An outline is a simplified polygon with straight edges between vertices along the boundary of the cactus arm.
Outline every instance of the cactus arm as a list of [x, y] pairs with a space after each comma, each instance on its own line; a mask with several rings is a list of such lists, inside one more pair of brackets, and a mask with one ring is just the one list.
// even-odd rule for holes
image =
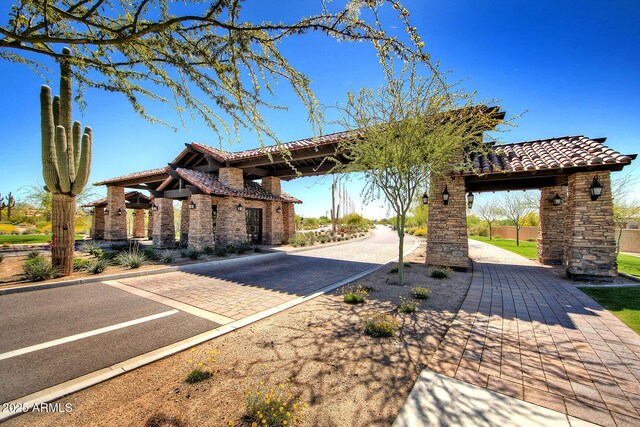
[[[75, 173], [74, 169], [75, 165], [73, 145], [72, 118], [72, 91], [71, 68], [71, 64], [67, 58], [63, 58], [60, 62], [61, 73], [60, 84], [60, 117], [59, 124], [65, 128], [65, 133], [67, 140], [67, 150], [68, 170], [71, 176], [71, 182], [73, 182]], [[63, 57], [70, 57], [71, 51], [67, 48], [63, 48]]]
[[42, 155], [43, 175], [45, 183], [50, 192], [56, 192], [59, 188], [58, 181], [57, 154], [55, 148], [55, 133], [53, 107], [51, 99], [51, 89], [47, 86], [42, 86], [41, 91], [41, 122], [42, 144]]
[[[73, 125], [73, 133], [72, 137], [73, 143], [73, 155], [74, 161], [73, 170], [76, 177], [78, 173], [78, 168], [80, 161], [80, 152], [82, 136], [81, 125], [79, 121], [75, 121]], [[74, 181], [74, 179], [71, 180]]]
[[60, 97], [56, 95], [56, 96], [53, 97], [53, 116], [54, 128], [60, 124], [59, 122], [60, 114]]
[[61, 192], [67, 194], [71, 191], [71, 183], [69, 177], [68, 163], [67, 141], [65, 129], [62, 125], [56, 127], [55, 141], [56, 153], [58, 161], [57, 161], [59, 176], [59, 184]]
[[87, 183], [89, 178], [92, 152], [91, 150], [92, 146], [92, 137], [91, 128], [87, 127], [86, 126], [84, 135], [82, 137], [82, 147], [79, 162], [78, 173], [77, 171], [76, 179], [72, 187], [72, 194], [77, 195], [81, 192]]

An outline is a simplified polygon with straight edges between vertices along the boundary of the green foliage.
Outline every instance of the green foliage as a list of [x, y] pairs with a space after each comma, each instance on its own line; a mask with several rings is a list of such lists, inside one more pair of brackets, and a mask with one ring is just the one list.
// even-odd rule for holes
[[187, 376], [185, 381], [190, 384], [198, 383], [211, 377], [211, 372], [206, 370], [203, 370], [199, 368], [194, 368]]
[[450, 270], [443, 268], [435, 268], [431, 270], [430, 276], [433, 278], [439, 279], [443, 279], [447, 278], [450, 272]]
[[165, 250], [160, 257], [160, 261], [163, 263], [171, 263], [174, 261], [175, 257], [173, 253], [169, 250]]
[[364, 319], [364, 333], [372, 337], [376, 338], [393, 337], [398, 329], [399, 327], [399, 322], [395, 317], [387, 313], [368, 313]]
[[415, 301], [408, 299], [404, 297], [400, 297], [400, 302], [398, 305], [398, 312], [405, 314], [409, 314], [415, 312], [419, 304], [417, 301]]
[[203, 252], [207, 255], [213, 255], [215, 254], [215, 250], [214, 247], [208, 245], [203, 248]]
[[147, 260], [145, 254], [135, 248], [130, 250], [120, 252], [115, 256], [114, 261], [120, 266], [129, 268], [136, 269], [140, 267], [145, 264]]
[[431, 291], [429, 289], [422, 287], [416, 287], [411, 289], [411, 295], [416, 299], [428, 299], [430, 296]]
[[343, 296], [343, 302], [350, 304], [359, 304], [364, 303], [369, 293], [369, 292], [366, 288], [359, 284], [353, 284], [345, 286], [340, 290]]
[[81, 243], [79, 247], [79, 251], [85, 253], [87, 253], [95, 257], [100, 257], [103, 253], [104, 252], [101, 246], [98, 242], [94, 241], [86, 241], [82, 243]]
[[253, 249], [253, 245], [249, 242], [240, 242], [235, 245], [235, 250], [237, 254], [244, 254], [244, 253], [252, 250]]
[[23, 265], [23, 274], [26, 279], [31, 282], [46, 280], [55, 277], [57, 272], [53, 265], [48, 261], [41, 254], [25, 261]]
[[194, 248], [190, 248], [183, 252], [182, 251], [182, 256], [188, 258], [192, 260], [196, 260], [200, 258], [201, 254], [202, 253], [198, 250]]
[[294, 396], [291, 384], [280, 384], [270, 387], [262, 384], [259, 388], [246, 394], [246, 418], [259, 426], [273, 426], [282, 427], [295, 426], [301, 419], [303, 406], [300, 402], [300, 398]]
[[87, 272], [89, 272], [93, 274], [99, 274], [103, 272], [107, 267], [108, 265], [108, 261], [104, 259], [98, 258], [93, 260], [92, 260], [87, 264], [85, 268]]
[[155, 248], [151, 247], [147, 247], [140, 250], [140, 251], [146, 258], [147, 259], [153, 261], [157, 261], [161, 258]]
[[115, 242], [108, 245], [112, 251], [118, 252], [121, 252], [129, 250], [131, 246], [128, 242]]
[[73, 261], [73, 271], [79, 271], [86, 270], [87, 266], [91, 263], [91, 260], [80, 258], [74, 258]]
[[629, 327], [640, 335], [640, 287], [628, 287], [626, 288], [581, 288], [580, 290], [588, 295], [617, 317]]
[[26, 258], [27, 260], [31, 260], [42, 256], [40, 251], [36, 250], [31, 250], [26, 254]]

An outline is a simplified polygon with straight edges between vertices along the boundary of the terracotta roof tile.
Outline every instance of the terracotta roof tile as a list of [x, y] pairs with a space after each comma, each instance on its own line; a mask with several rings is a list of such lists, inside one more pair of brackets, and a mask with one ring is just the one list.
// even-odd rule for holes
[[126, 181], [133, 179], [144, 178], [151, 177], [168, 173], [170, 167], [166, 166], [168, 167], [159, 168], [137, 172], [126, 175], [121, 176], [98, 182], [93, 183], [94, 186], [102, 185], [115, 184], [119, 182]]
[[301, 201], [285, 193], [283, 193], [279, 196], [268, 191], [258, 184], [252, 181], [244, 180], [244, 188], [242, 191], [233, 189], [221, 183], [215, 175], [206, 172], [182, 168], [176, 168], [178, 175], [203, 192], [207, 194], [218, 196], [234, 196], [260, 200], [267, 200], [294, 203], [302, 203]]
[[[130, 201], [135, 197], [139, 197], [145, 203], [150, 201], [150, 197], [138, 191], [131, 191], [125, 193], [125, 201]], [[107, 199], [108, 198], [104, 197], [85, 204], [81, 207], [90, 207], [107, 206]]]
[[611, 149], [598, 140], [594, 140], [580, 135], [503, 145], [495, 145], [489, 153], [481, 156], [471, 155], [470, 159], [472, 165], [471, 169], [464, 172], [466, 174], [484, 174], [544, 170], [610, 164], [628, 164], [632, 158]]

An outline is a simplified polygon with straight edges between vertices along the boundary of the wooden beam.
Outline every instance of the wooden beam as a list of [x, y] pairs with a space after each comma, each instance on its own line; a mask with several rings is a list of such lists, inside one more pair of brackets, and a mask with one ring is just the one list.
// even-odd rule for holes
[[166, 190], [163, 193], [165, 194], [161, 197], [172, 199], [183, 199], [189, 197], [192, 193], [192, 191], [188, 188], [182, 188], [184, 189]]
[[149, 209], [151, 206], [151, 204], [149, 203], [125, 203], [125, 207], [128, 209]]

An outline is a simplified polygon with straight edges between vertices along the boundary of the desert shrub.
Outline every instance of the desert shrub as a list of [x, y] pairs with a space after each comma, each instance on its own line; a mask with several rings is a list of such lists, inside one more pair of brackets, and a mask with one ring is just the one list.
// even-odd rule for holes
[[305, 233], [295, 233], [293, 237], [291, 237], [288, 243], [290, 245], [295, 247], [300, 246], [305, 246], [306, 244], [306, 238]]
[[250, 251], [252, 248], [252, 244], [249, 242], [240, 242], [235, 245], [235, 250], [237, 254], [243, 254], [246, 252]]
[[108, 261], [104, 259], [98, 258], [93, 260], [92, 261], [91, 259], [87, 265], [86, 264], [85, 270], [93, 274], [99, 274], [103, 272], [107, 267], [108, 265]]
[[489, 233], [489, 230], [487, 224], [483, 220], [483, 222], [476, 224], [470, 224], [468, 227], [468, 234], [472, 236], [479, 236], [488, 237]]
[[428, 299], [430, 296], [431, 291], [429, 289], [422, 287], [416, 287], [411, 289], [411, 295], [416, 299]]
[[115, 256], [114, 261], [119, 265], [123, 267], [127, 267], [132, 269], [136, 269], [140, 267], [146, 263], [146, 256], [141, 252], [136, 249], [130, 249], [132, 250], [124, 251], [119, 253]]
[[228, 255], [228, 252], [225, 246], [220, 247], [216, 246], [214, 249], [214, 255], [220, 257], [224, 257]]
[[157, 413], [148, 418], [144, 426], [147, 427], [184, 427], [185, 423], [177, 417], [164, 414], [165, 413]]
[[9, 224], [0, 224], [0, 235], [15, 235], [19, 234], [19, 232], [18, 228], [13, 225]]
[[140, 253], [142, 253], [146, 258], [147, 259], [153, 261], [157, 261], [160, 259], [160, 255], [157, 252], [155, 248], [149, 247], [141, 250]]
[[398, 305], [398, 312], [406, 314], [413, 313], [415, 312], [419, 304], [417, 301], [414, 301], [404, 297], [400, 297], [400, 302]]
[[40, 233], [43, 234], [51, 234], [52, 232], [52, 226], [50, 223], [46, 223], [46, 224], [39, 226], [37, 226]]
[[24, 229], [21, 234], [24, 235], [31, 235], [36, 234], [38, 233], [38, 229], [36, 227], [32, 226], [31, 226]]
[[121, 252], [126, 251], [130, 249], [130, 247], [129, 243], [125, 242], [117, 242], [115, 243], [111, 243], [109, 246], [111, 250], [117, 252]]
[[350, 304], [358, 304], [363, 303], [367, 297], [369, 293], [362, 285], [352, 285], [354, 284], [345, 286], [340, 290], [343, 296], [343, 302]]
[[416, 237], [426, 237], [427, 233], [427, 229], [424, 227], [418, 227], [420, 228], [416, 228], [412, 234]]
[[194, 368], [187, 376], [185, 381], [191, 384], [199, 382], [207, 379], [211, 377], [211, 372], [202, 370], [203, 369], [198, 368]]
[[73, 263], [73, 271], [80, 271], [85, 270], [87, 266], [91, 261], [87, 259], [79, 258], [75, 258], [74, 256]]
[[442, 268], [434, 268], [431, 272], [430, 274], [432, 278], [440, 279], [444, 279], [447, 278], [450, 272], [448, 269]]
[[390, 337], [394, 336], [399, 327], [399, 322], [395, 317], [387, 313], [368, 313], [364, 319], [364, 332], [365, 334], [375, 338]]
[[183, 256], [192, 260], [196, 260], [200, 258], [201, 252], [194, 248], [190, 248], [180, 254]]
[[31, 260], [42, 256], [39, 250], [32, 250], [27, 253], [26, 258], [27, 260]]
[[163, 263], [169, 263], [173, 262], [175, 257], [174, 256], [173, 252], [169, 251], [170, 250], [165, 250], [160, 257], [160, 261]]
[[97, 257], [99, 258], [106, 261], [114, 261], [118, 254], [118, 252], [112, 251], [107, 251], [109, 252], [104, 252]]
[[92, 241], [86, 241], [88, 242], [83, 242], [79, 247], [79, 251], [84, 253], [88, 253], [93, 256], [98, 257], [102, 256], [103, 250], [98, 242]]
[[215, 254], [215, 250], [214, 247], [208, 245], [204, 247], [203, 248], [203, 252], [207, 255], [213, 255]]
[[193, 384], [207, 379], [211, 377], [213, 372], [214, 356], [217, 352], [215, 350], [211, 350], [205, 353], [197, 353], [195, 348], [191, 350], [191, 357], [188, 362], [192, 369], [188, 374], [185, 380], [188, 383]]
[[23, 265], [23, 273], [26, 279], [30, 281], [40, 281], [52, 278], [57, 274], [55, 267], [41, 255], [27, 260]]
[[246, 394], [246, 416], [253, 425], [262, 426], [294, 426], [300, 422], [304, 405], [300, 404], [300, 397], [295, 397], [290, 384], [278, 384], [277, 386], [271, 387], [261, 384], [261, 386], [256, 390]]

